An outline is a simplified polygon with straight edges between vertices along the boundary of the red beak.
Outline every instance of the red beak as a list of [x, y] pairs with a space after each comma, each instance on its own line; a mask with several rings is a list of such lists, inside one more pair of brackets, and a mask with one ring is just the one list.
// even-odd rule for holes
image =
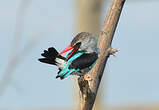
[[80, 48], [73, 48], [70, 44], [68, 47], [63, 50], [63, 51], [58, 54], [61, 55], [66, 52], [72, 49], [74, 49], [72, 51], [67, 58], [68, 60], [70, 58], [75, 51], [79, 49]]
[[74, 48], [70, 46], [72, 45], [68, 45], [68, 47], [63, 50], [63, 51], [58, 54], [61, 55], [66, 52]]

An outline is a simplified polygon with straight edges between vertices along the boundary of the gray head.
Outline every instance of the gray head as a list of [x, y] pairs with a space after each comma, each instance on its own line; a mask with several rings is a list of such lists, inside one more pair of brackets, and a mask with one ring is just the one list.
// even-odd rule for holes
[[82, 32], [78, 34], [77, 34], [73, 40], [72, 39], [71, 46], [74, 47], [79, 47], [79, 51], [83, 51], [87, 53], [89, 53], [94, 52], [99, 53], [99, 49], [97, 47], [98, 40], [96, 36], [88, 32]]

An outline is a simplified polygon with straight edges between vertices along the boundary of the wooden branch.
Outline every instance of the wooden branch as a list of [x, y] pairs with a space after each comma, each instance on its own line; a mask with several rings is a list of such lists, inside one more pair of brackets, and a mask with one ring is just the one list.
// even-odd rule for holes
[[78, 78], [78, 82], [80, 90], [80, 110], [92, 110], [92, 109], [96, 96], [99, 86], [104, 70], [105, 66], [110, 54], [114, 54], [116, 52], [120, 50], [116, 49], [114, 51], [111, 47], [112, 40], [115, 32], [120, 15], [121, 12], [124, 4], [125, 2], [125, 0], [113, 0], [113, 2], [108, 12], [101, 34], [99, 37], [99, 42], [98, 46], [101, 52], [98, 60], [94, 68], [89, 73], [84, 76]]

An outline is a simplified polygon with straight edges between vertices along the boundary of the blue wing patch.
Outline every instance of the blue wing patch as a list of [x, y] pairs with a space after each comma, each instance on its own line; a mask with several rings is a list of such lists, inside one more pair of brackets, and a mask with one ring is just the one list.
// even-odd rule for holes
[[82, 52], [80, 51], [78, 52], [68, 60], [65, 66], [61, 71], [56, 77], [56, 78], [61, 77], [59, 78], [64, 79], [65, 78], [73, 72], [75, 72], [79, 71], [78, 67], [77, 69], [71, 68], [73, 69], [69, 69], [69, 67], [72, 62], [73, 61], [85, 53]]

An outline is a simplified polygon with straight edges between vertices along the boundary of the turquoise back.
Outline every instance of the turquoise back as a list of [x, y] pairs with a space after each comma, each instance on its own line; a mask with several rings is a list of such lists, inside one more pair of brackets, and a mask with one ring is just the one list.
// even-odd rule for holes
[[78, 52], [68, 60], [65, 66], [62, 71], [58, 74], [58, 76], [62, 76], [65, 75], [64, 78], [71, 74], [72, 72], [76, 72], [80, 70], [78, 69], [71, 69], [70, 71], [69, 66], [72, 62], [73, 61], [85, 53], [82, 52], [80, 51]]
[[[69, 69], [69, 67], [72, 62], [73, 61], [79, 57], [84, 54], [84, 52], [78, 51], [77, 53], [70, 58], [67, 62], [65, 66], [62, 70], [58, 75], [59, 76], [63, 76], [65, 78], [73, 72], [77, 72], [81, 70], [79, 69]], [[89, 68], [89, 70], [91, 70], [95, 64], [97, 62], [95, 61]]]

